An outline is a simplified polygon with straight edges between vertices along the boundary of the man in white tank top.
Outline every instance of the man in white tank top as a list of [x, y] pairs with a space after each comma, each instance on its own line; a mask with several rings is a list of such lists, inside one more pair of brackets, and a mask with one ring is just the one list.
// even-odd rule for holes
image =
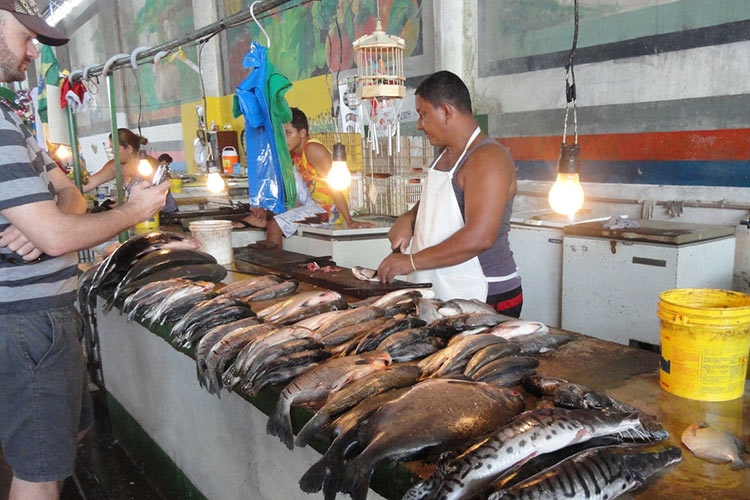
[[[482, 133], [473, 117], [469, 92], [459, 77], [446, 70], [432, 75], [420, 84], [416, 92], [417, 128], [424, 133], [432, 145], [442, 149], [429, 171], [419, 203], [398, 218], [389, 232], [392, 249], [402, 252], [390, 254], [379, 266], [378, 274], [383, 282], [390, 281], [397, 275], [407, 275], [415, 282], [431, 282], [439, 298], [446, 300], [457, 297], [487, 300], [489, 291], [503, 282], [517, 290], [520, 302], [520, 281], [510, 254], [510, 265], [492, 266], [506, 271], [500, 276], [486, 276], [485, 269], [491, 267], [485, 262], [480, 263], [480, 256], [496, 253], [505, 210], [511, 203], [516, 191], [516, 176], [512, 158], [505, 148]], [[456, 198], [456, 192], [463, 193], [462, 205]]]

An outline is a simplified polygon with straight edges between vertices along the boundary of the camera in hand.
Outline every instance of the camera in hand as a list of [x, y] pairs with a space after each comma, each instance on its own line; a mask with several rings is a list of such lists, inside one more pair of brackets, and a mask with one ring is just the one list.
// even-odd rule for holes
[[151, 180], [151, 185], [156, 185], [160, 184], [167, 179], [168, 175], [168, 167], [164, 165], [158, 165], [155, 171]]

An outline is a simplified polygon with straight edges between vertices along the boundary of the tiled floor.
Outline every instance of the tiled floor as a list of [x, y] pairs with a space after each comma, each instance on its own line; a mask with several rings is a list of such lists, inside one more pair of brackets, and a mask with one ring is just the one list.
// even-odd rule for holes
[[[158, 500], [162, 498], [143, 478], [142, 474], [130, 460], [111, 434], [105, 405], [100, 395], [94, 394], [94, 403], [96, 419], [94, 426], [85, 439], [79, 444], [75, 476], [66, 480], [61, 496], [61, 500], [136, 500]], [[12, 474], [11, 470], [2, 458], [2, 450], [0, 450], [0, 499], [7, 499]]]

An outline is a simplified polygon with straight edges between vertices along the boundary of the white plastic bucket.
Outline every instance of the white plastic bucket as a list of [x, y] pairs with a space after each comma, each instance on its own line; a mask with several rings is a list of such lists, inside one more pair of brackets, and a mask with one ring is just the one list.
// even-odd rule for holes
[[192, 235], [201, 242], [203, 251], [211, 255], [216, 259], [218, 264], [226, 265], [233, 263], [233, 254], [231, 242], [231, 235], [232, 225], [231, 221], [223, 220], [200, 220], [189, 223], [189, 229]]

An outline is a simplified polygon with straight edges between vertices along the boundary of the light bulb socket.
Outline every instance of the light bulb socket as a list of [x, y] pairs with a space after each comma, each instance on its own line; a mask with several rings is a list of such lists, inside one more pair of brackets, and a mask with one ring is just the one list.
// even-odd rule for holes
[[573, 174], [580, 174], [581, 170], [580, 159], [580, 152], [579, 145], [577, 144], [570, 145], [563, 143], [561, 147], [560, 154], [558, 159], [557, 170], [558, 173]]
[[346, 153], [345, 146], [340, 143], [335, 143], [332, 148], [332, 161], [337, 161], [346, 162]]

